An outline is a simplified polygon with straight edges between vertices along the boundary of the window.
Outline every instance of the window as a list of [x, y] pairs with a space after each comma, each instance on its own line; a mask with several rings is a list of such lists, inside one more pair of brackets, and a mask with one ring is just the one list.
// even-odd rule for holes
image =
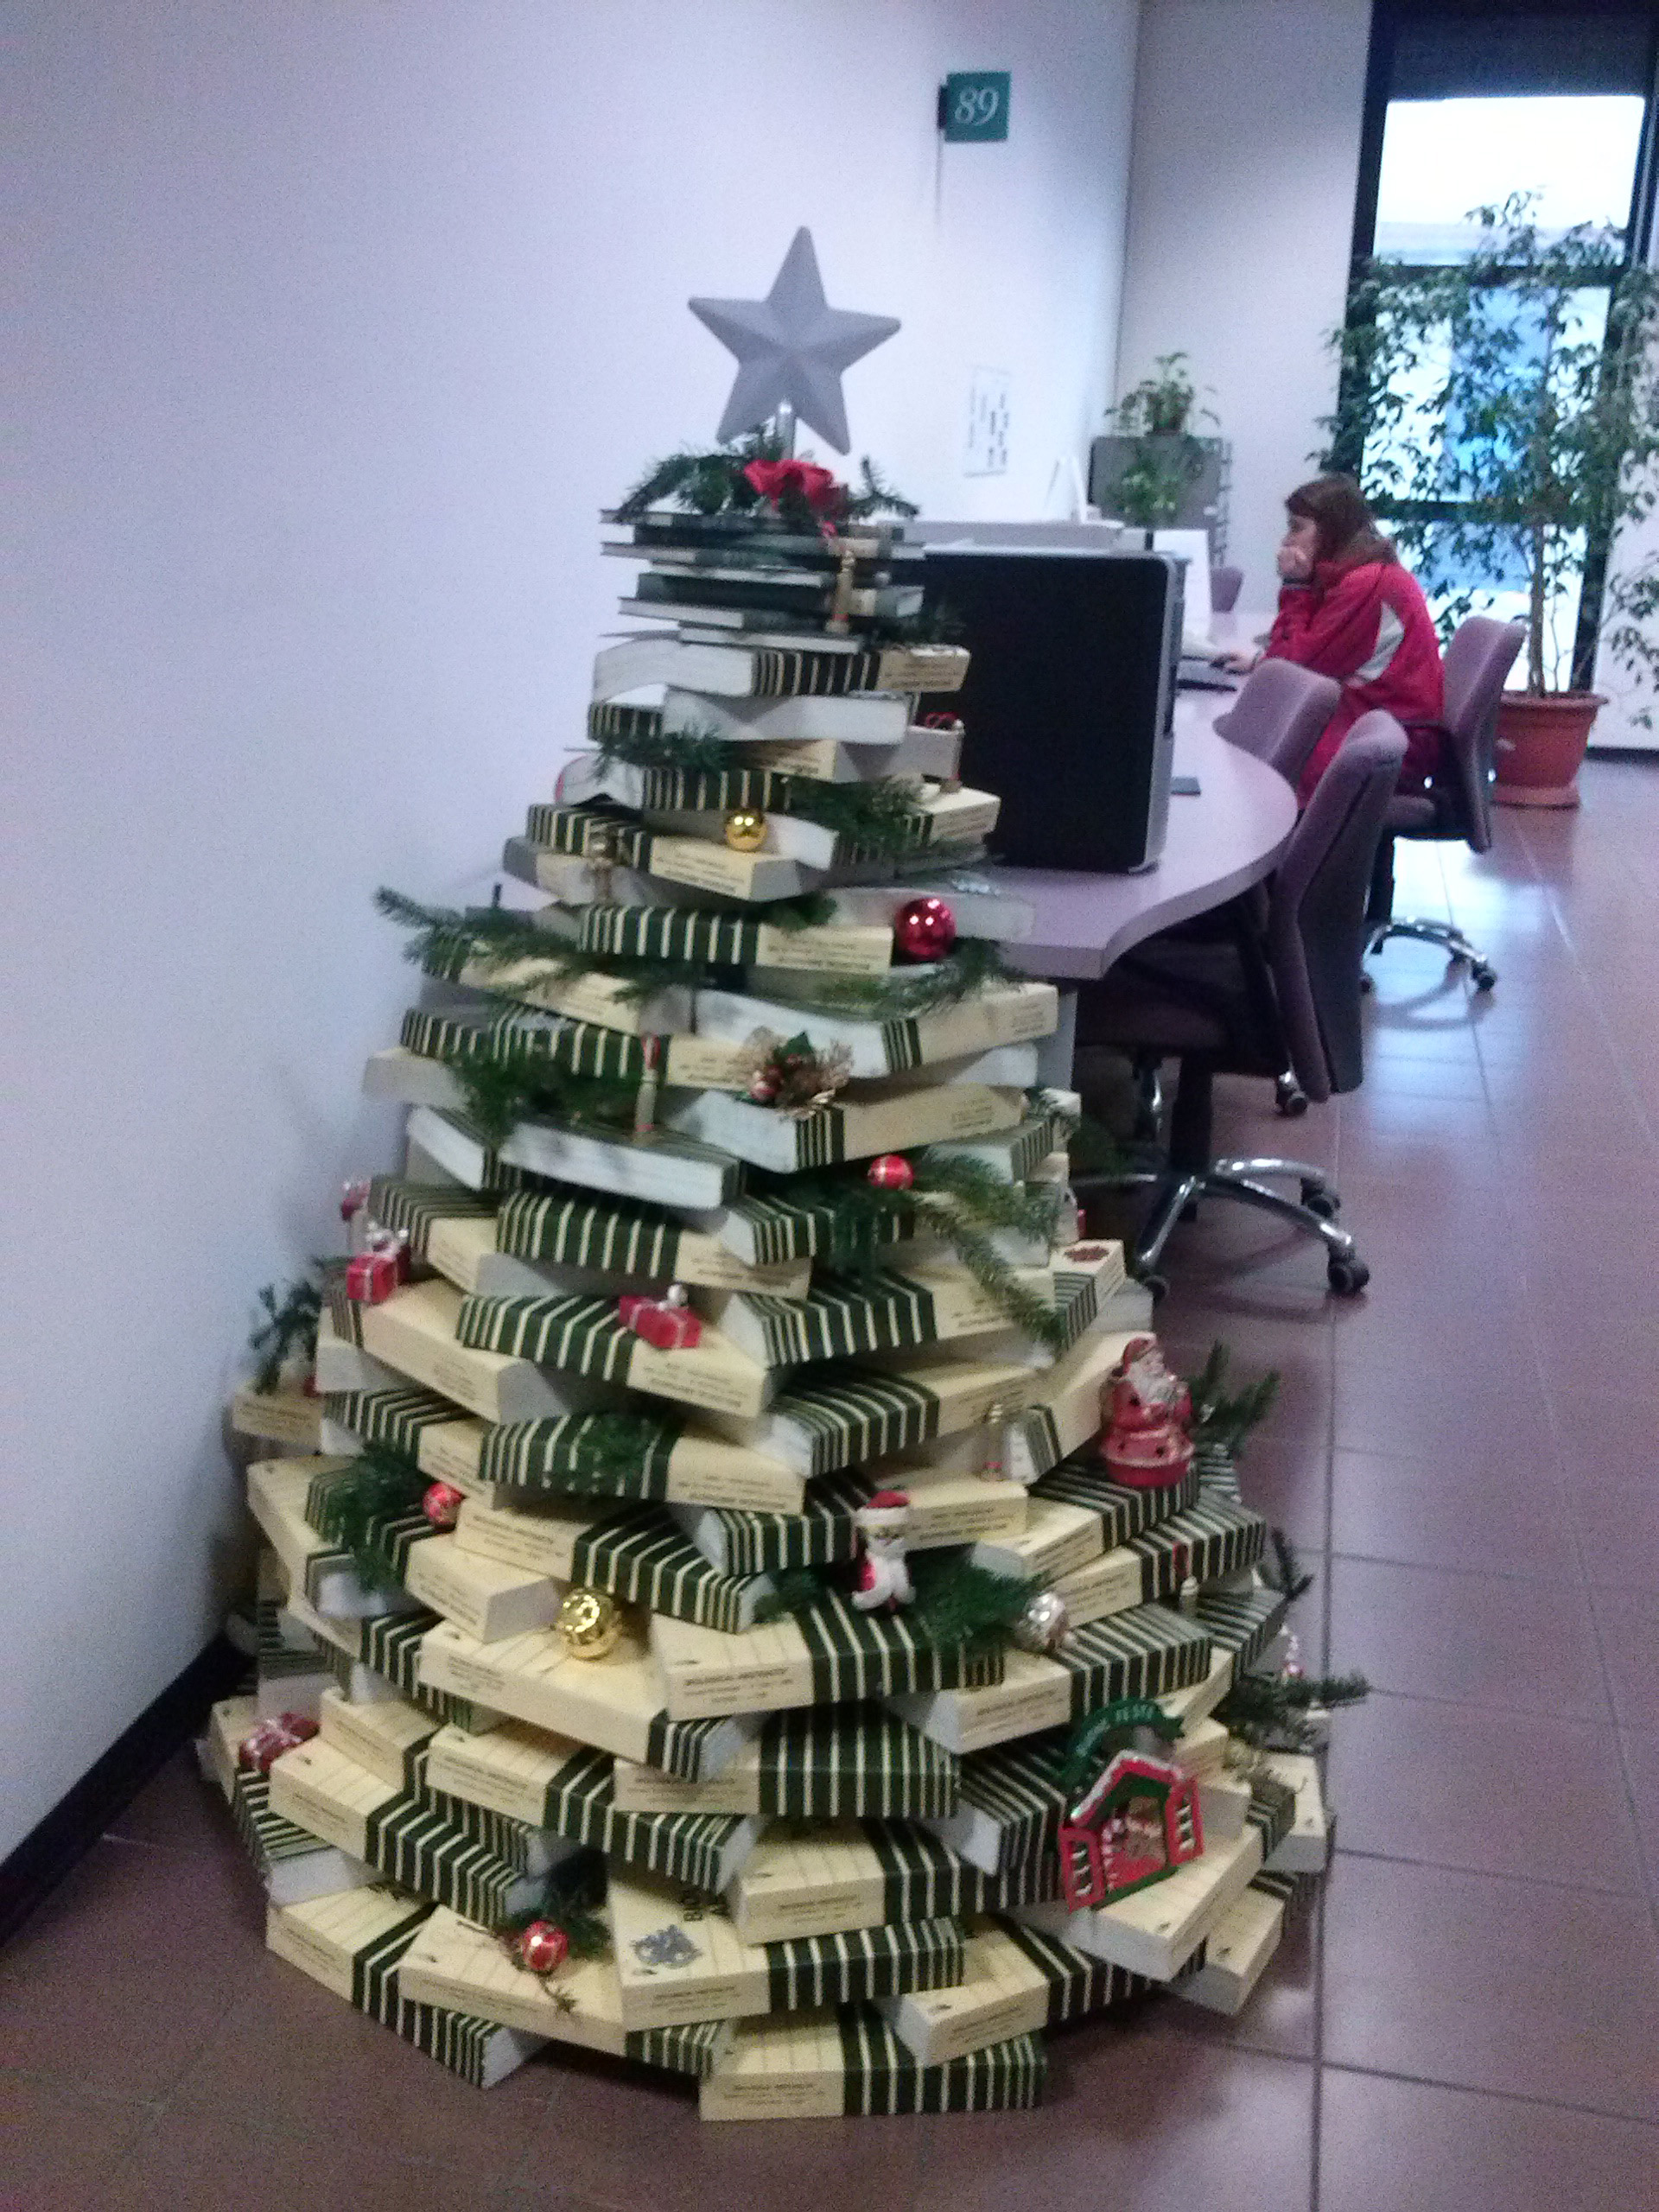
[[[1629, 254], [1650, 251], [1653, 213], [1656, 60], [1659, 58], [1659, 0], [1569, 7], [1547, 0], [1376, 0], [1354, 241], [1356, 265], [1373, 255], [1405, 270], [1445, 267], [1469, 257], [1481, 237], [1469, 211], [1533, 194], [1535, 222], [1547, 237], [1586, 223], [1620, 236]], [[1454, 365], [1449, 329], [1445, 352], [1389, 385], [1397, 406], [1389, 427], [1367, 429], [1362, 453], [1344, 448], [1339, 457], [1377, 484], [1413, 442], [1444, 474], [1450, 497], [1381, 505], [1395, 521], [1450, 530], [1457, 517], [1458, 424], [1434, 417], [1435, 369]], [[1586, 671], [1593, 652], [1607, 547], [1582, 539], [1552, 593], [1548, 618], [1558, 659]], [[1468, 590], [1503, 616], [1524, 612], [1526, 595], [1516, 563], [1497, 559], [1477, 572], [1465, 562], [1440, 595], [1444, 604]], [[1575, 295], [1570, 339], [1599, 346], [1608, 313], [1605, 283]], [[1530, 341], [1521, 312], [1491, 297], [1492, 325], [1505, 320], [1522, 353]]]

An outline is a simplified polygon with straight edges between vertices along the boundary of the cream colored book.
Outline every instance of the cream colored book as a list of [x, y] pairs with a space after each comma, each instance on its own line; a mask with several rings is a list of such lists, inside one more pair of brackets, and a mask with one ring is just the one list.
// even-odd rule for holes
[[558, 1015], [635, 1036], [677, 1034], [692, 1030], [692, 994], [674, 986], [644, 999], [631, 995], [626, 981], [597, 974], [560, 977], [555, 959], [530, 958], [494, 965], [469, 961], [456, 979], [463, 987], [492, 992]]
[[345, 2002], [353, 2003], [359, 1963], [365, 1956], [385, 1947], [400, 1931], [418, 1926], [432, 1910], [429, 1905], [378, 1885], [317, 1897], [301, 1904], [267, 1910], [266, 1947]]
[[936, 1743], [960, 1756], [1043, 1730], [1065, 1726], [1072, 1718], [1072, 1678], [1067, 1669], [1043, 1656], [1014, 1649], [1006, 1653], [1002, 1681], [994, 1685], [895, 1695], [887, 1700], [893, 1710]]
[[1014, 1916], [1101, 1959], [1160, 1981], [1170, 1981], [1244, 1891], [1262, 1864], [1262, 1839], [1256, 1828], [1248, 1826], [1236, 1840], [1212, 1845], [1162, 1881], [1103, 1906], [1071, 1913], [1061, 1904], [1019, 1907]]
[[1173, 1993], [1183, 1999], [1230, 2017], [1242, 2011], [1280, 1945], [1284, 1928], [1285, 1909], [1282, 1902], [1250, 1885], [1243, 1892], [1206, 1936], [1205, 1965], [1173, 1984]]
[[948, 1357], [949, 1349], [923, 1348], [843, 1383], [803, 1382], [784, 1392], [766, 1414], [753, 1422], [714, 1421], [733, 1440], [808, 1477], [871, 1462], [912, 1446], [982, 1427], [992, 1407], [1014, 1410], [1025, 1404], [1042, 1378], [1021, 1360]]
[[[471, 1698], [546, 1732], [641, 1762], [661, 1758], [664, 1700], [655, 1665], [648, 1653], [626, 1636], [603, 1660], [572, 1659], [555, 1631], [543, 1630], [484, 1646], [447, 1622], [430, 1631], [421, 1648], [421, 1680], [429, 1687]], [[704, 1749], [705, 1766], [715, 1766], [760, 1724], [736, 1713]]]
[[[315, 1376], [320, 1395], [405, 1388], [407, 1379], [402, 1374], [337, 1334], [329, 1307], [325, 1303], [319, 1321]], [[323, 1416], [323, 1432], [330, 1426]]]
[[1294, 1790], [1296, 1801], [1291, 1832], [1269, 1856], [1266, 1863], [1268, 1872], [1311, 1875], [1325, 1871], [1330, 1854], [1330, 1816], [1325, 1804], [1317, 1761], [1310, 1756], [1285, 1753], [1264, 1754], [1262, 1763], [1275, 1779]]
[[448, 1282], [433, 1281], [403, 1287], [381, 1304], [361, 1307], [364, 1349], [404, 1376], [433, 1389], [481, 1419], [497, 1423], [536, 1420], [590, 1408], [604, 1395], [583, 1378], [556, 1376], [526, 1360], [461, 1345], [454, 1338], [461, 1295]]
[[339, 1748], [319, 1737], [287, 1752], [274, 1762], [270, 1771], [271, 1807], [280, 1816], [296, 1822], [359, 1859], [368, 1859], [374, 1816], [404, 1794], [402, 1782], [389, 1783], [346, 1756]]
[[[539, 1296], [575, 1293], [619, 1294], [621, 1291], [661, 1289], [670, 1278], [627, 1277], [612, 1272], [523, 1259], [496, 1249], [494, 1222], [486, 1219], [466, 1218], [435, 1224], [429, 1239], [428, 1257], [432, 1266], [462, 1292], [483, 1295]], [[748, 1291], [796, 1300], [805, 1296], [810, 1280], [810, 1262], [804, 1260], [764, 1267], [750, 1265], [729, 1251], [714, 1235], [688, 1228], [680, 1231], [675, 1245], [673, 1281], [722, 1292]]]
[[970, 1563], [991, 1572], [1019, 1578], [1039, 1576], [1052, 1580], [1068, 1575], [1099, 1557], [1103, 1548], [1103, 1525], [1098, 1515], [1081, 1507], [1036, 1497], [1031, 1497], [1025, 1525], [1017, 1535], [978, 1541], [969, 1553]]
[[615, 1967], [610, 1960], [569, 1961], [554, 1977], [545, 1979], [520, 1967], [498, 1937], [444, 1907], [439, 1907], [423, 1923], [399, 1967], [399, 1988], [406, 1997], [542, 2037], [546, 2037], [620, 2057], [627, 2053]]
[[935, 2066], [1014, 2037], [1039, 2031], [1049, 2024], [1053, 1985], [1015, 1938], [993, 1924], [982, 1922], [968, 1936], [966, 1973], [959, 1986], [887, 1999], [880, 2008], [899, 2037], [920, 2065]]
[[[760, 1452], [737, 1447], [726, 1437], [686, 1427], [670, 1447], [660, 1503], [791, 1513], [800, 1511], [804, 1492], [803, 1475], [781, 1461]], [[542, 1500], [534, 1489], [484, 1484], [480, 1472], [491, 1426], [458, 1414], [454, 1422], [427, 1425], [420, 1432], [416, 1454], [418, 1468], [432, 1479], [446, 1481], [487, 1504], [493, 1501], [533, 1511]], [[555, 1496], [545, 1500], [550, 1511], [561, 1502]]]
[[352, 1703], [336, 1688], [323, 1693], [318, 1715], [321, 1741], [394, 1789], [405, 1787], [410, 1756], [429, 1742], [438, 1729], [438, 1721], [418, 1707], [396, 1697], [368, 1703]]
[[549, 1789], [555, 1779], [586, 1748], [582, 1743], [511, 1719], [485, 1737], [470, 1736], [460, 1729], [446, 1726], [435, 1735], [429, 1748], [426, 1774], [429, 1788], [538, 1828], [550, 1825], [552, 1805]]
[[583, 1534], [619, 1510], [614, 1503], [589, 1503], [578, 1499], [518, 1500], [513, 1494], [494, 1491], [486, 1498], [468, 1499], [461, 1509], [454, 1539], [461, 1551], [480, 1560], [566, 1585], [573, 1577], [575, 1545]]
[[1065, 1601], [1071, 1626], [1076, 1627], [1132, 1608], [1142, 1602], [1142, 1561], [1137, 1554], [1123, 1546], [1096, 1556], [1081, 1567], [1055, 1577], [1052, 1587]]
[[[924, 1065], [956, 1059], [996, 1046], [1048, 1037], [1058, 1026], [1058, 993], [1050, 983], [996, 984], [938, 1012], [883, 1022], [815, 1010], [809, 1003], [766, 995], [763, 972], [751, 976], [752, 994], [700, 991], [696, 1002], [697, 1033], [741, 1043], [759, 1027], [786, 1037], [804, 1031], [816, 1050], [829, 1050], [843, 1044], [851, 1052], [854, 1077], [877, 1079]], [[789, 979], [779, 977], [786, 991]]]
[[563, 1602], [568, 1584], [462, 1548], [456, 1535], [435, 1535], [416, 1546], [411, 1554], [404, 1581], [410, 1594], [485, 1645], [551, 1625]]
[[779, 1823], [761, 1836], [725, 1894], [733, 1924], [746, 1942], [766, 1943], [958, 1915], [975, 1907], [982, 1877], [937, 1840], [908, 1822]]
[[[1102, 1427], [1101, 1394], [1130, 1336], [1126, 1331], [1095, 1326], [1049, 1370], [1034, 1396], [1027, 1419], [1011, 1423], [1007, 1441], [1007, 1470], [1012, 1478], [1031, 1483], [1088, 1443]], [[1112, 1293], [1104, 1281], [1099, 1294], [1103, 1302]], [[1122, 1246], [1116, 1247], [1122, 1268]]]
[[319, 1449], [321, 1408], [318, 1398], [304, 1392], [283, 1389], [263, 1393], [247, 1386], [235, 1392], [231, 1405], [231, 1427], [238, 1433], [256, 1440], [284, 1445], [315, 1454]]
[[799, 1120], [741, 1097], [713, 1090], [695, 1093], [667, 1109], [666, 1125], [766, 1170], [789, 1175], [829, 1160], [863, 1159], [884, 1152], [938, 1142], [969, 1141], [1016, 1128], [1026, 1113], [1025, 1094], [1019, 1090], [968, 1083], [931, 1084], [909, 1082], [865, 1092], [845, 1091], [820, 1112]]
[[463, 1117], [419, 1106], [410, 1110], [410, 1140], [465, 1187], [478, 1191], [493, 1176], [497, 1161], [600, 1192], [699, 1211], [718, 1209], [736, 1193], [740, 1173], [737, 1161], [704, 1144], [658, 1130], [639, 1138], [608, 1136], [543, 1121], [520, 1122], [498, 1148], [490, 1147]]

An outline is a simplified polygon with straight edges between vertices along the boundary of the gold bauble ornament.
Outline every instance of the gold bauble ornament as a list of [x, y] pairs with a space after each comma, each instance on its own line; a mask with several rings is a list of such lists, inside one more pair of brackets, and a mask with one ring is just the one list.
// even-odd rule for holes
[[764, 815], [752, 809], [737, 809], [728, 815], [724, 825], [724, 840], [729, 849], [744, 853], [758, 851], [766, 842], [766, 825]]
[[570, 1657], [597, 1661], [608, 1654], [616, 1643], [621, 1630], [621, 1618], [616, 1602], [607, 1592], [581, 1586], [570, 1587], [562, 1603], [555, 1626]]

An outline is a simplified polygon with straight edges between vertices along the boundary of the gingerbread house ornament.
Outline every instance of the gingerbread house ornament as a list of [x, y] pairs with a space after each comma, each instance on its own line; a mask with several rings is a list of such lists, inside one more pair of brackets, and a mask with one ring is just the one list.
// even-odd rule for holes
[[1117, 1752], [1058, 1831], [1060, 1871], [1066, 1905], [1073, 1911], [1108, 1904], [1165, 1878], [1203, 1852], [1203, 1833], [1197, 1780], [1180, 1768], [1132, 1747]]

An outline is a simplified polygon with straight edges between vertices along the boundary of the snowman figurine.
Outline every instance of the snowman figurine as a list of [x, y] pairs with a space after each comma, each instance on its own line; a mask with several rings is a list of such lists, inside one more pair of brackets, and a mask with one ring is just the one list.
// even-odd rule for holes
[[860, 1611], [892, 1611], [912, 1603], [914, 1592], [906, 1560], [910, 1501], [903, 1491], [880, 1490], [855, 1514], [862, 1542], [851, 1605]]

